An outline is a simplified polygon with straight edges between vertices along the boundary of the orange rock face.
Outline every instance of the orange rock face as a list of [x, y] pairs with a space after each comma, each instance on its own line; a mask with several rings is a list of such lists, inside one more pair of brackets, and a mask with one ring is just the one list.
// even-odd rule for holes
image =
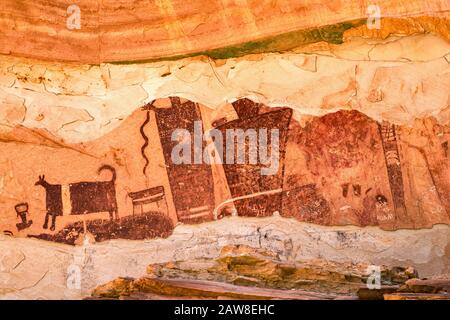
[[[284, 33], [368, 18], [368, 3], [364, 1], [349, 1], [305, 0], [292, 2], [288, 1], [228, 1], [218, 0], [192, 1], [170, 0], [118, 2], [114, 0], [102, 1], [81, 0], [77, 2], [75, 8], [72, 1], [64, 0], [51, 1], [41, 0], [30, 2], [11, 0], [3, 0], [0, 9], [0, 53], [50, 60], [61, 60], [91, 63], [99, 63], [107, 61], [126, 61], [150, 59], [196, 53], [219, 48], [234, 46], [251, 41], [267, 39]], [[447, 0], [436, 0], [424, 2], [420, 0], [387, 0], [378, 2], [381, 17], [415, 17], [420, 16], [443, 17], [450, 8]], [[321, 38], [308, 41], [309, 36], [301, 35], [298, 44], [325, 40]], [[395, 32], [400, 28], [393, 26], [391, 31]]]

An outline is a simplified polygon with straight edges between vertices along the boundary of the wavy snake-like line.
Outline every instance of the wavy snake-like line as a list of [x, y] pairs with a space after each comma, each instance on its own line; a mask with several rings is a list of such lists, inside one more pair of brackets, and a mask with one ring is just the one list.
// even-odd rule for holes
[[145, 154], [145, 148], [148, 146], [149, 142], [148, 144], [149, 139], [148, 138], [145, 134], [144, 129], [145, 125], [146, 125], [149, 123], [150, 119], [150, 113], [151, 112], [147, 111], [146, 118], [140, 128], [140, 132], [145, 142], [144, 143], [141, 148], [141, 153], [143, 157], [145, 160], [145, 164], [143, 170], [143, 174], [146, 175], [146, 170], [149, 164], [149, 160]]

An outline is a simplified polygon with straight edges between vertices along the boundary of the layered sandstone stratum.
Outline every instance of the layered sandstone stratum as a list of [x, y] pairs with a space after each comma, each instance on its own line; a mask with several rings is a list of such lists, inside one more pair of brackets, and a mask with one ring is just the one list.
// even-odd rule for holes
[[[226, 245], [247, 245], [274, 253], [282, 263], [314, 263], [319, 260], [346, 266], [356, 262], [359, 266], [414, 267], [422, 277], [450, 274], [450, 68], [449, 2], [445, 1], [287, 1], [78, 1], [80, 28], [68, 28], [71, 1], [24, 1], [4, 0], [0, 6], [0, 226], [0, 294], [6, 298], [80, 298], [89, 296], [94, 288], [118, 277], [142, 277], [148, 265], [185, 261], [213, 261]], [[202, 135], [212, 129], [225, 133], [227, 129], [278, 129], [281, 137], [278, 146], [270, 139], [268, 152], [280, 149], [273, 175], [259, 175], [264, 165], [251, 163], [208, 164], [204, 162], [176, 165], [170, 155], [177, 142], [170, 139], [174, 129], [185, 129], [194, 136], [198, 124]], [[373, 27], [368, 7], [375, 4], [380, 11], [379, 27]], [[218, 151], [207, 137], [199, 144], [212, 158]], [[80, 272], [81, 286], [67, 285], [73, 273]], [[289, 287], [289, 281], [282, 285], [269, 287], [277, 291]], [[198, 145], [191, 141], [193, 156]], [[404, 298], [401, 292], [391, 298]]]

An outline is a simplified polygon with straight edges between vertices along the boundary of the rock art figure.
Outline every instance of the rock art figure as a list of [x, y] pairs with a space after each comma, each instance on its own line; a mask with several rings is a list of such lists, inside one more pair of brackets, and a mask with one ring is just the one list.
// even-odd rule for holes
[[385, 121], [379, 125], [379, 127], [382, 140], [389, 181], [397, 219], [404, 220], [406, 219], [406, 211], [404, 190], [402, 173], [400, 159], [397, 142], [397, 138], [395, 126]]
[[163, 203], [164, 205], [163, 211], [167, 216], [168, 211], [165, 193], [163, 185], [135, 192], [128, 193], [128, 196], [132, 199], [133, 207], [133, 214], [142, 214], [152, 212], [147, 207], [151, 204], [155, 203], [158, 210]]
[[[222, 132], [223, 136], [229, 136], [230, 132], [236, 133], [239, 129], [248, 138], [245, 138], [243, 150], [249, 154], [252, 149], [258, 152], [260, 157], [263, 150], [270, 154], [274, 151], [278, 154], [276, 173], [268, 175], [263, 175], [261, 169], [268, 165], [260, 158], [253, 162], [250, 156], [245, 155], [242, 162], [236, 161], [229, 161], [228, 156], [223, 165], [228, 185], [238, 213], [241, 216], [269, 216], [276, 212], [280, 213], [282, 209], [282, 195], [285, 151], [289, 125], [292, 115], [292, 108], [281, 108], [277, 110], [266, 112], [262, 112], [264, 105], [252, 101], [248, 99], [241, 99], [232, 104], [239, 118], [216, 127]], [[224, 150], [231, 149], [235, 153], [231, 156], [237, 159], [239, 151], [238, 138], [230, 144], [224, 140]], [[261, 135], [260, 129], [267, 130], [263, 132], [269, 133], [275, 130], [279, 133], [277, 144], [270, 138]], [[259, 134], [258, 139], [250, 139], [250, 132]]]
[[17, 223], [16, 226], [18, 230], [19, 231], [20, 231], [27, 228], [31, 226], [33, 222], [32, 220], [27, 220], [28, 208], [28, 203], [24, 202], [25, 203], [20, 203], [15, 206], [16, 214], [17, 212], [17, 217], [20, 217], [21, 219], [21, 223]]
[[61, 216], [65, 214], [77, 215], [100, 212], [108, 212], [112, 221], [114, 212], [117, 220], [118, 214], [115, 189], [116, 173], [115, 169], [111, 166], [107, 165], [103, 165], [98, 169], [98, 173], [104, 170], [110, 170], [113, 178], [109, 181], [93, 182], [80, 182], [69, 184], [67, 187], [60, 184], [50, 184], [45, 179], [45, 175], [39, 176], [39, 180], [34, 185], [44, 187], [46, 192], [46, 212], [45, 221], [43, 226], [44, 230], [48, 228], [48, 219], [51, 214], [52, 218], [52, 223], [50, 230], [55, 230], [55, 224], [56, 216]]
[[[175, 164], [172, 160], [172, 151], [179, 142], [172, 140], [172, 135], [175, 130], [186, 130], [190, 136], [195, 136], [194, 128], [196, 123], [201, 123], [202, 119], [200, 109], [198, 104], [191, 101], [184, 102], [178, 97], [170, 97], [170, 108], [155, 108], [156, 118], [160, 139], [162, 147], [168, 176], [176, 210], [179, 221], [185, 223], [197, 223], [212, 220], [212, 211], [214, 207], [214, 187], [211, 166], [204, 163], [187, 163]], [[196, 141], [192, 139], [188, 147], [191, 151], [195, 149]], [[207, 143], [200, 141], [198, 148], [204, 148]], [[200, 128], [200, 134], [203, 135], [203, 128]]]

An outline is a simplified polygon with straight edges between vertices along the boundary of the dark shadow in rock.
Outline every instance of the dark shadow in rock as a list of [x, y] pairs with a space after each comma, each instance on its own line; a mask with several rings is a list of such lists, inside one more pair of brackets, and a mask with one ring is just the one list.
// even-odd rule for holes
[[[158, 238], [167, 238], [172, 234], [174, 227], [171, 219], [159, 213], [151, 212], [146, 214], [128, 216], [112, 221], [108, 219], [99, 219], [86, 221], [86, 227], [88, 232], [94, 235], [96, 242], [99, 242], [114, 239], [140, 240]], [[84, 233], [83, 221], [79, 221], [67, 225], [60, 231], [52, 235], [44, 233], [37, 235], [29, 235], [29, 237], [73, 245], [80, 235]]]

